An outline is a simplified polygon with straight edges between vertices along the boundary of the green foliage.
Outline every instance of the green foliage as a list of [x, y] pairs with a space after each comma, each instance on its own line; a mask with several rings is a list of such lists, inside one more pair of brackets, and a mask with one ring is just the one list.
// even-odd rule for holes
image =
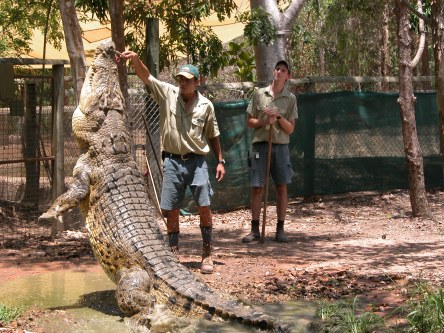
[[338, 311], [340, 307], [339, 303], [335, 303], [327, 302], [324, 301], [320, 303], [319, 308], [318, 306], [316, 310], [315, 317], [316, 317], [324, 321], [332, 320]]
[[[297, 24], [292, 29], [288, 45], [289, 56], [298, 72], [302, 76], [322, 75], [339, 76], [380, 76], [381, 30], [384, 8], [388, 0], [367, 1], [363, 0], [330, 0], [326, 1], [308, 0], [304, 6], [298, 18]], [[396, 69], [397, 62], [396, 53], [397, 49], [395, 20], [393, 10], [389, 10], [390, 52], [389, 67]], [[395, 69], [391, 75], [396, 75]], [[320, 64], [326, 64], [322, 68]]]
[[[227, 56], [223, 49], [222, 43], [210, 27], [204, 27], [201, 23], [214, 12], [219, 20], [229, 17], [236, 6], [234, 0], [219, 0], [215, 1], [197, 0], [164, 0], [147, 5], [145, 0], [135, 0], [125, 6], [124, 17], [126, 36], [125, 36], [127, 47], [144, 56], [145, 52], [146, 17], [158, 17], [165, 25], [166, 31], [160, 38], [160, 58], [159, 70], [177, 65], [180, 56], [185, 56], [189, 62], [199, 66], [201, 73], [205, 76], [209, 75], [214, 76], [227, 62]], [[76, 0], [76, 6], [80, 9], [91, 12], [95, 16], [102, 21], [108, 20], [108, 13], [109, 9], [107, 0]]]
[[237, 18], [240, 22], [245, 22], [244, 34], [248, 40], [251, 45], [260, 45], [258, 44], [270, 45], [272, 41], [276, 39], [277, 35], [277, 30], [271, 19], [271, 15], [264, 10], [261, 6], [249, 12], [245, 12], [238, 15]]
[[409, 307], [411, 311], [407, 316], [410, 326], [408, 332], [415, 333], [427, 332], [442, 333], [444, 332], [444, 294], [442, 289], [434, 289], [427, 284], [419, 283], [410, 301]]
[[23, 310], [21, 307], [11, 307], [4, 304], [0, 303], [0, 323], [4, 323], [6, 324], [12, 321], [21, 315], [21, 314]]
[[213, 76], [217, 75], [218, 70], [224, 67], [227, 63], [227, 54], [223, 51], [223, 47], [222, 43], [214, 33], [210, 27], [202, 27], [201, 22], [212, 13], [215, 12], [219, 20], [223, 19], [230, 16], [232, 10], [236, 8], [234, 1], [230, 0], [207, 1], [203, 0], [163, 0], [156, 4], [154, 10], [155, 16], [162, 20], [165, 24], [166, 32], [161, 41], [162, 43], [160, 55], [160, 69], [177, 63], [177, 53], [181, 54], [185, 56], [189, 62], [199, 66], [201, 73], [205, 76], [209, 75]]
[[381, 332], [381, 330], [384, 326], [384, 319], [371, 312], [364, 312], [359, 315], [357, 308], [357, 298], [356, 296], [352, 302], [339, 302], [331, 304], [327, 303], [322, 303], [320, 307], [317, 310], [316, 317], [322, 320], [322, 332], [339, 333], [362, 333]]
[[[63, 38], [62, 27], [58, 7], [58, 2], [54, 0], [39, 1], [15, 0], [2, 0], [0, 3], [0, 56], [5, 57], [18, 57], [30, 52], [30, 44], [33, 34], [33, 29], [37, 29], [44, 33], [46, 24], [48, 29], [47, 41], [52, 44], [55, 48], [60, 49]], [[50, 10], [48, 17], [48, 8]]]
[[[191, 45], [191, 49], [196, 50], [196, 53], [192, 52], [193, 59], [197, 59], [196, 63], [199, 62], [199, 69], [202, 74], [206, 76], [216, 77], [219, 70], [224, 67], [227, 63], [227, 57], [224, 51], [223, 45], [217, 35], [213, 33], [211, 29], [205, 28], [197, 29], [197, 33], [196, 37]], [[203, 33], [199, 35], [199, 29]]]
[[228, 50], [229, 60], [228, 64], [236, 67], [234, 74], [240, 81], [245, 82], [251, 82], [255, 81], [255, 58], [251, 49], [245, 41], [237, 43], [233, 41], [228, 43]]
[[[409, 20], [411, 24], [411, 28], [417, 33], [419, 33], [419, 18], [416, 14], [412, 13], [409, 13]], [[431, 1], [425, 0], [426, 1], [422, 1], [422, 12], [426, 17], [431, 18]], [[429, 24], [425, 24], [424, 27], [426, 31], [430, 31], [431, 30]], [[416, 5], [413, 6], [417, 9]]]
[[80, 9], [86, 12], [88, 11], [92, 13], [92, 18], [94, 18], [94, 14], [96, 16], [99, 21], [103, 22], [109, 19], [108, 16], [109, 8], [108, 4], [108, 0], [75, 0], [75, 5], [76, 9]]
[[[145, 0], [132, 0], [131, 2], [125, 4], [123, 13], [126, 47], [140, 54], [142, 58], [145, 54], [145, 44], [146, 22], [146, 18], [154, 16], [152, 7], [148, 5]], [[105, 23], [109, 22], [109, 4], [108, 0], [76, 0], [75, 4], [78, 15], [83, 15], [79, 20], [89, 20], [97, 18], [100, 22]]]

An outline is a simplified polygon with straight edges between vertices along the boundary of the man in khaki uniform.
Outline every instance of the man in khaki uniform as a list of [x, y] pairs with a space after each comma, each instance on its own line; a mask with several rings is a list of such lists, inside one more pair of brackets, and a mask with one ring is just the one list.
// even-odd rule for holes
[[284, 225], [288, 203], [287, 184], [291, 183], [293, 172], [290, 160], [288, 145], [290, 141], [290, 136], [294, 130], [295, 122], [298, 117], [296, 96], [285, 89], [285, 83], [290, 77], [290, 67], [285, 60], [277, 61], [274, 71], [272, 83], [267, 87], [256, 90], [247, 109], [248, 116], [247, 127], [254, 128], [253, 147], [250, 155], [251, 163], [251, 208], [252, 212], [251, 231], [248, 235], [242, 238], [242, 242], [249, 243], [260, 239], [259, 222], [263, 188], [265, 183], [267, 166], [267, 154], [270, 129], [272, 133], [272, 141], [270, 173], [275, 184], [276, 196], [277, 224], [275, 242], [288, 242], [288, 238], [284, 231]]
[[180, 207], [184, 198], [186, 189], [189, 186], [199, 210], [200, 218], [200, 225], [203, 243], [201, 269], [201, 273], [212, 273], [214, 269], [211, 256], [212, 246], [212, 213], [210, 207], [210, 199], [213, 193], [209, 180], [207, 164], [204, 157], [211, 149], [219, 162], [216, 169], [216, 181], [221, 181], [225, 174], [224, 163], [219, 138], [220, 133], [215, 115], [213, 104], [196, 90], [199, 81], [199, 72], [195, 66], [188, 64], [180, 67], [176, 75], [178, 87], [158, 80], [152, 76], [137, 54], [131, 51], [125, 51], [120, 55], [124, 59], [130, 59], [137, 75], [150, 88], [151, 96], [158, 104], [160, 108], [160, 124], [161, 140], [163, 149], [162, 156], [164, 160], [163, 167], [163, 179], [161, 199], [160, 205], [167, 219], [168, 240], [172, 251], [179, 255], [179, 219]]

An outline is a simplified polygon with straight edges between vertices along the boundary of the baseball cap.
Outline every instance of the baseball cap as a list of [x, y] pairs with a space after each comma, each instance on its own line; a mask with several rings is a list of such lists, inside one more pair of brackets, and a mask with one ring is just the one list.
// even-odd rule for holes
[[187, 64], [180, 67], [176, 75], [177, 76], [183, 76], [189, 79], [194, 78], [198, 79], [199, 78], [199, 74], [198, 69], [194, 66], [190, 64]]
[[275, 68], [279, 65], [281, 65], [281, 64], [286, 66], [289, 73], [291, 73], [291, 68], [289, 64], [288, 65], [287, 61], [283, 60], [280, 60], [276, 63]]

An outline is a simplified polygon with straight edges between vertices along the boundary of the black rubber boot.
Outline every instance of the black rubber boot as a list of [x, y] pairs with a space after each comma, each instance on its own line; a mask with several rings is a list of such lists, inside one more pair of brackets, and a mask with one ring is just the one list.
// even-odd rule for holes
[[211, 254], [212, 252], [212, 227], [201, 227], [202, 241], [203, 239], [202, 257], [201, 268], [200, 270], [202, 274], [209, 274], [213, 273], [214, 269], [214, 267]]
[[247, 235], [242, 238], [242, 242], [245, 243], [250, 243], [254, 241], [258, 241], [260, 239], [259, 222], [258, 220], [252, 220], [251, 223], [251, 232]]
[[287, 235], [285, 234], [284, 227], [284, 221], [278, 221], [276, 231], [275, 241], [277, 242], [281, 242], [286, 243], [289, 241]]
[[179, 259], [179, 232], [174, 232], [176, 233], [168, 233], [168, 243], [173, 254]]

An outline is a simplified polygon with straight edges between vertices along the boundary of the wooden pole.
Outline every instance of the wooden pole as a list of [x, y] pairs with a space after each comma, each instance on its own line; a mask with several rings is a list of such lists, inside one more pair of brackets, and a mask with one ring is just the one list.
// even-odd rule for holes
[[[156, 188], [153, 177], [152, 176], [150, 165], [147, 157], [145, 153], [145, 158], [149, 175], [154, 191], [156, 202], [156, 207], [158, 212], [162, 218], [166, 226], [166, 222], [162, 213], [160, 205]], [[151, 196], [148, 191], [149, 196]]]
[[272, 138], [273, 126], [271, 125], [270, 124], [269, 129], [268, 145], [267, 150], [267, 159], [265, 185], [264, 201], [263, 218], [261, 235], [260, 240], [261, 243], [264, 243], [266, 220], [267, 211], [269, 182], [270, 172], [271, 157], [272, 145]]
[[149, 131], [148, 124], [146, 118], [147, 117], [143, 114], [142, 116], [143, 118], [146, 131], [148, 139], [149, 139], [150, 145], [152, 149], [158, 167], [159, 173], [161, 176], [162, 179], [163, 177], [162, 168], [156, 152], [156, 150], [153, 143], [151, 135]]

